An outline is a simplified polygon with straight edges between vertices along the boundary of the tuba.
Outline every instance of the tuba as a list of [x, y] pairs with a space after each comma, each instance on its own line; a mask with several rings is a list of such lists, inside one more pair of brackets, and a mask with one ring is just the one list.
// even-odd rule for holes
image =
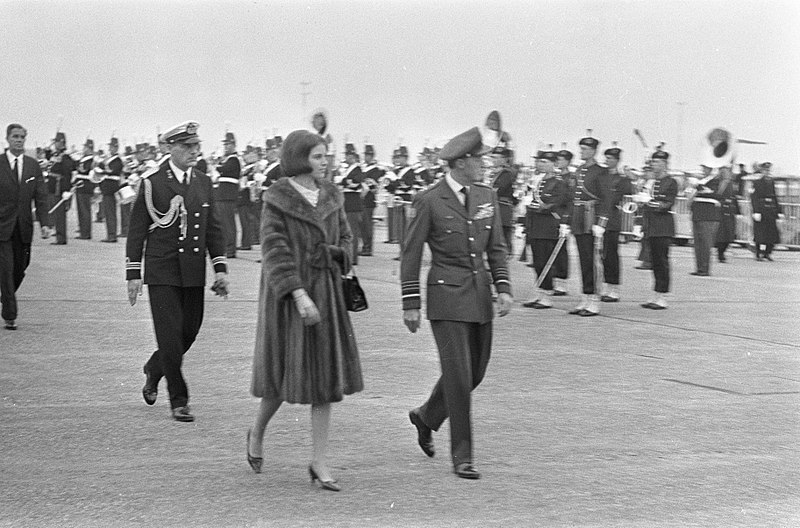
[[704, 153], [702, 165], [709, 168], [714, 169], [726, 166], [732, 165], [735, 157], [735, 145], [737, 141], [727, 129], [717, 127], [711, 130], [706, 137], [707, 141], [707, 145]]

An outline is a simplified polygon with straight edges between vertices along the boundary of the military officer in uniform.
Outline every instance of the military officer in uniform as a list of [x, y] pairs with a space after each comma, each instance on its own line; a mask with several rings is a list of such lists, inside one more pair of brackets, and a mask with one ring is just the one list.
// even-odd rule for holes
[[142, 268], [144, 268], [144, 281], [148, 286], [151, 309], [158, 348], [143, 367], [147, 380], [141, 392], [147, 405], [155, 404], [160, 378], [166, 377], [173, 418], [181, 423], [195, 420], [189, 409], [189, 394], [181, 369], [183, 357], [194, 341], [203, 320], [206, 252], [210, 255], [215, 274], [213, 289], [218, 295], [227, 295], [227, 264], [225, 256], [225, 241], [213, 202], [212, 183], [209, 177], [195, 169], [200, 148], [196, 122], [186, 122], [162, 133], [171, 153], [170, 159], [143, 180], [132, 211], [126, 250], [126, 271], [129, 301], [133, 306], [142, 291]]
[[[451, 171], [438, 183], [414, 198], [412, 217], [402, 251], [401, 282], [404, 323], [412, 333], [419, 329], [421, 300], [419, 278], [424, 245], [428, 243], [432, 261], [427, 280], [427, 313], [440, 354], [441, 376], [425, 404], [409, 412], [409, 418], [417, 429], [419, 445], [428, 456], [435, 455], [431, 431], [437, 431], [446, 418], [450, 419], [452, 461], [456, 476], [475, 480], [481, 476], [473, 467], [470, 409], [472, 391], [483, 379], [491, 352], [493, 308], [490, 288], [493, 283], [498, 294], [497, 305], [501, 317], [511, 310], [512, 300], [501, 222], [493, 189], [481, 183], [483, 178], [482, 157], [489, 149], [483, 145], [480, 130], [475, 127], [450, 140], [441, 150], [441, 158], [448, 161]], [[487, 258], [491, 276], [487, 271]]]
[[[71, 181], [76, 167], [74, 161], [66, 151], [66, 138], [64, 132], [57, 132], [53, 143], [54, 149], [47, 153], [49, 168], [47, 181], [48, 189], [48, 205], [53, 211], [51, 221], [55, 230], [56, 239], [51, 245], [67, 245], [67, 213], [71, 199]], [[53, 207], [61, 201], [60, 205], [53, 210]]]
[[769, 261], [773, 260], [771, 256], [774, 246], [780, 242], [780, 233], [777, 226], [777, 220], [784, 218], [781, 205], [778, 200], [774, 182], [770, 174], [771, 162], [764, 162], [759, 167], [761, 178], [753, 182], [753, 189], [751, 196], [753, 226], [756, 260], [761, 261], [765, 259]]
[[99, 186], [102, 197], [101, 208], [106, 225], [107, 233], [106, 238], [101, 241], [105, 242], [112, 243], [117, 243], [117, 199], [116, 194], [120, 187], [124, 165], [122, 160], [118, 154], [119, 148], [119, 140], [115, 137], [111, 137], [109, 144], [109, 157], [103, 161], [97, 169], [102, 175]]
[[552, 302], [549, 298], [553, 291], [552, 269], [542, 276], [546, 264], [556, 247], [558, 239], [562, 236], [566, 238], [568, 230], [566, 211], [570, 196], [568, 186], [555, 171], [556, 153], [552, 151], [538, 151], [537, 156], [537, 166], [544, 174], [532, 190], [532, 202], [527, 206], [526, 217], [526, 242], [530, 244], [533, 257], [534, 266], [540, 286], [534, 297], [523, 304], [523, 306], [536, 309], [547, 309], [552, 307]]
[[655, 179], [652, 190], [652, 199], [643, 204], [642, 226], [644, 237], [648, 240], [651, 254], [652, 268], [655, 280], [654, 288], [655, 292], [654, 296], [641, 306], [648, 309], [661, 310], [668, 308], [665, 296], [669, 291], [670, 282], [669, 248], [675, 233], [675, 226], [672, 210], [676, 199], [678, 186], [676, 181], [667, 173], [669, 154], [662, 150], [657, 150], [652, 156], [651, 165]]
[[619, 287], [621, 281], [619, 249], [619, 241], [622, 222], [620, 205], [624, 196], [633, 194], [633, 188], [631, 180], [618, 169], [622, 151], [615, 146], [604, 151], [607, 169], [607, 186], [610, 198], [609, 211], [609, 219], [603, 236], [602, 249], [602, 258], [604, 282], [600, 300], [604, 302], [618, 302], [620, 298]]
[[[569, 261], [568, 244], [564, 241], [553, 265], [553, 296], [563, 296], [567, 295], [566, 283], [569, 276]], [[570, 165], [573, 158], [573, 153], [566, 149], [566, 143], [564, 143], [561, 150], [557, 151], [556, 162], [556, 169], [568, 193], [573, 191], [575, 181], [570, 170]]]
[[368, 189], [363, 198], [364, 208], [361, 227], [361, 234], [363, 238], [363, 244], [360, 256], [372, 256], [373, 252], [373, 239], [374, 231], [373, 220], [374, 210], [376, 206], [376, 193], [380, 182], [386, 174], [385, 170], [379, 166], [375, 159], [375, 150], [373, 144], [366, 144], [364, 148], [364, 162], [362, 167], [362, 171], [364, 175], [364, 182]]
[[609, 198], [606, 169], [600, 166], [595, 159], [599, 141], [588, 135], [579, 141], [583, 163], [579, 168], [575, 177], [575, 184], [569, 212], [570, 230], [575, 237], [580, 262], [583, 293], [580, 303], [568, 313], [586, 317], [599, 315], [598, 298], [596, 294], [595, 265], [595, 247], [600, 245], [608, 220], [608, 212]]
[[92, 233], [92, 201], [96, 184], [94, 182], [91, 174], [95, 164], [94, 143], [92, 139], [87, 138], [84, 145], [82, 156], [78, 162], [77, 172], [73, 183], [80, 186], [76, 188], [75, 195], [79, 228], [79, 235], [76, 239], [90, 240]]
[[227, 258], [236, 258], [236, 240], [237, 236], [236, 229], [236, 209], [241, 173], [241, 161], [237, 155], [235, 135], [231, 132], [226, 132], [223, 141], [224, 155], [217, 168], [219, 175], [216, 182], [216, 191], [214, 205], [217, 209], [217, 217], [220, 221], [225, 241], [225, 250]]

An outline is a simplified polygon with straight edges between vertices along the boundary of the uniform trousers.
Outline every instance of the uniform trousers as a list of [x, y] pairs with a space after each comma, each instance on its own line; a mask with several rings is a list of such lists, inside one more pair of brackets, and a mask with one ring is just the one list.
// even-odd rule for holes
[[17, 317], [17, 303], [15, 294], [22, 282], [25, 275], [25, 271], [30, 262], [31, 244], [23, 243], [18, 222], [9, 240], [0, 241], [0, 301], [2, 305], [2, 319], [13, 322]]
[[91, 238], [92, 232], [92, 194], [84, 193], [75, 193], [79, 230], [79, 236], [82, 238]]
[[604, 277], [604, 283], [615, 285], [620, 285], [620, 268], [619, 245], [619, 231], [610, 231], [606, 230], [603, 237], [603, 254], [602, 258]]
[[[66, 244], [67, 240], [67, 211], [70, 201], [69, 199], [63, 203], [50, 215], [52, 224], [56, 233], [56, 242], [62, 244]], [[61, 195], [57, 194], [48, 194], [48, 206], [51, 210], [61, 199]]]
[[127, 203], [125, 204], [120, 204], [120, 236], [126, 237], [128, 233], [128, 228], [129, 228], [132, 203]]
[[554, 274], [554, 278], [565, 280], [568, 278], [569, 272], [569, 258], [567, 246], [568, 246], [568, 239], [564, 241], [553, 265]]
[[253, 234], [252, 245], [260, 245], [260, 233], [261, 219], [263, 207], [263, 202], [260, 201], [252, 204], [252, 209], [255, 221], [254, 226], [255, 226]]
[[255, 223], [254, 204], [248, 201], [248, 202], [237, 205], [237, 211], [239, 215], [239, 221], [241, 228], [241, 247], [252, 247], [254, 237], [257, 238], [257, 233], [253, 231], [258, 229]]
[[374, 208], [367, 208], [362, 212], [361, 227], [361, 236], [363, 241], [362, 246], [362, 253], [373, 253], [373, 239], [374, 233], [373, 218]]
[[388, 233], [386, 242], [396, 242], [398, 239], [396, 233], [397, 228], [395, 219], [397, 208], [395, 207], [387, 207], [387, 229]]
[[346, 216], [352, 233], [352, 255], [351, 259], [353, 265], [358, 265], [359, 245], [359, 241], [361, 238], [361, 227], [363, 211], [353, 211], [351, 212], [346, 212]]
[[641, 267], [646, 268], [652, 268], [650, 245], [650, 239], [645, 237], [641, 239], [640, 246], [640, 250], [639, 254], [637, 258], [641, 263]]
[[672, 241], [672, 237], [648, 237], [651, 254], [652, 269], [655, 280], [655, 285], [654, 290], [658, 293], [669, 293], [670, 276], [669, 249]]
[[117, 200], [115, 195], [102, 195], [101, 209], [104, 215], [107, 233], [107, 240], [117, 240]]
[[[531, 245], [531, 250], [533, 254], [533, 264], [538, 278], [540, 278], [546, 264], [556, 246], [557, 240], [553, 239], [541, 239], [533, 238]], [[553, 290], [553, 269], [552, 266], [543, 279], [541, 279], [541, 289], [548, 291]]]
[[182, 359], [193, 343], [201, 326], [204, 312], [204, 287], [182, 287], [166, 285], [149, 285], [148, 289], [156, 339], [158, 348], [152, 355], [145, 365], [145, 369], [151, 376], [155, 385], [163, 377], [167, 378], [167, 383], [172, 409], [184, 406], [189, 402], [188, 389], [181, 371]]
[[420, 407], [420, 416], [425, 424], [433, 430], [437, 431], [446, 418], [450, 418], [451, 453], [454, 466], [459, 464], [472, 462], [471, 408], [471, 391], [480, 384], [485, 374], [490, 357], [492, 337], [492, 323], [475, 323], [455, 321], [431, 320], [431, 326], [439, 353], [442, 373], [425, 404]]
[[236, 255], [236, 202], [233, 200], [217, 200], [214, 202], [215, 214], [219, 220], [224, 239], [226, 256], [230, 257]]
[[716, 240], [717, 231], [719, 227], [719, 221], [695, 221], [693, 224], [693, 242], [696, 267], [696, 271], [702, 273], [709, 273], [710, 269], [711, 249]]
[[[763, 256], [765, 257], [770, 256], [774, 248], [774, 244], [770, 243], [762, 244], [758, 242], [755, 246], [756, 256], [757, 258]], [[764, 246], [764, 250], [761, 249], [762, 245]]]
[[581, 271], [583, 294], [595, 294], [595, 275], [594, 248], [595, 238], [592, 233], [586, 234], [575, 235], [576, 244], [578, 249]]

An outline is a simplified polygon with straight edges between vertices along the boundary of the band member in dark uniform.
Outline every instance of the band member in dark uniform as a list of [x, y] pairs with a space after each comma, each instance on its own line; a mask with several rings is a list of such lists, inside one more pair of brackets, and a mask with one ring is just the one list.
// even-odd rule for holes
[[76, 239], [90, 240], [92, 233], [92, 199], [94, 195], [95, 184], [92, 177], [92, 171], [95, 165], [94, 143], [92, 139], [87, 139], [84, 145], [83, 154], [78, 164], [74, 182], [82, 184], [76, 189], [75, 194], [79, 227], [79, 235]]
[[388, 214], [389, 230], [388, 243], [402, 243], [406, 228], [405, 202], [410, 202], [415, 178], [413, 169], [408, 163], [408, 150], [406, 146], [401, 146], [393, 152], [393, 159], [395, 179], [387, 184], [385, 188], [389, 195]]
[[236, 258], [236, 206], [238, 198], [241, 173], [241, 162], [236, 151], [236, 141], [233, 132], [226, 132], [223, 140], [224, 154], [217, 169], [219, 176], [216, 182], [216, 191], [214, 204], [217, 209], [217, 217], [220, 221], [225, 241], [225, 249], [227, 258]]
[[513, 255], [513, 236], [515, 224], [514, 211], [518, 201], [514, 194], [514, 185], [516, 178], [516, 174], [511, 170], [510, 166], [512, 155], [512, 151], [505, 147], [495, 147], [492, 152], [492, 156], [495, 164], [495, 173], [492, 186], [496, 190], [498, 201], [499, 210], [503, 227], [503, 233], [509, 255]]
[[771, 255], [775, 244], [780, 243], [780, 235], [777, 225], [777, 220], [784, 218], [781, 205], [778, 201], [773, 180], [770, 175], [771, 163], [766, 161], [759, 166], [761, 178], [753, 182], [753, 190], [750, 197], [751, 199], [754, 237], [756, 260], [760, 261], [764, 259], [772, 261]]
[[284, 174], [280, 164], [282, 144], [283, 142], [281, 136], [276, 136], [266, 141], [266, 158], [268, 162], [268, 165], [264, 172], [266, 178], [262, 186], [264, 190], [270, 186], [279, 179], [284, 176]]
[[619, 148], [613, 147], [604, 152], [607, 168], [608, 179], [607, 184], [610, 193], [611, 201], [609, 207], [609, 220], [603, 238], [603, 252], [602, 259], [605, 284], [601, 296], [601, 302], [619, 302], [619, 297], [620, 273], [619, 241], [621, 228], [621, 214], [620, 205], [624, 196], [633, 194], [633, 188], [631, 180], [619, 170], [618, 166], [620, 161], [621, 152]]
[[729, 244], [734, 242], [736, 238], [737, 217], [741, 214], [738, 202], [738, 186], [734, 179], [730, 167], [722, 167], [720, 170], [720, 182], [717, 191], [721, 204], [721, 217], [720, 224], [715, 243], [717, 251], [718, 260], [721, 264], [727, 262], [725, 254]]
[[552, 302], [549, 298], [553, 289], [553, 272], [552, 268], [542, 277], [545, 266], [556, 247], [560, 235], [566, 236], [568, 226], [565, 214], [569, 200], [569, 189], [555, 169], [556, 153], [552, 151], [538, 151], [537, 156], [537, 166], [544, 175], [532, 190], [533, 198], [527, 208], [526, 225], [527, 223], [526, 240], [531, 246], [534, 266], [540, 286], [533, 299], [523, 303], [523, 306], [538, 309], [546, 309], [552, 307]]
[[580, 261], [583, 293], [580, 303], [568, 313], [586, 317], [598, 315], [599, 311], [595, 277], [595, 244], [602, 245], [602, 239], [608, 220], [608, 207], [610, 200], [607, 184], [606, 169], [598, 165], [595, 158], [599, 141], [592, 137], [584, 137], [579, 142], [583, 163], [578, 169], [569, 211], [570, 229], [575, 236]]
[[691, 210], [693, 233], [693, 248], [695, 256], [695, 271], [690, 273], [692, 275], [706, 277], [710, 275], [711, 257], [711, 249], [715, 242], [721, 218], [721, 203], [716, 191], [720, 181], [718, 175], [711, 177], [711, 168], [706, 168], [707, 177], [702, 180], [688, 194]]
[[[566, 283], [569, 276], [569, 262], [568, 243], [565, 242], [560, 249], [553, 266], [553, 296], [563, 296], [567, 295]], [[556, 170], [565, 185], [565, 189], [570, 193], [574, 191], [575, 180], [569, 168], [574, 155], [565, 148], [567, 144], [563, 144], [561, 150], [557, 152]]]
[[364, 206], [362, 195], [366, 193], [364, 183], [364, 175], [358, 162], [358, 155], [354, 143], [345, 143], [345, 162], [347, 167], [341, 175], [335, 178], [343, 193], [344, 199], [344, 209], [352, 234], [352, 265], [358, 265], [359, 245], [362, 238], [361, 229]]
[[61, 204], [53, 211], [51, 221], [55, 229], [56, 239], [51, 245], [67, 245], [67, 214], [72, 196], [71, 188], [73, 173], [76, 168], [75, 162], [66, 152], [66, 138], [64, 132], [57, 132], [54, 141], [54, 150], [47, 153], [49, 168], [47, 181], [48, 191], [48, 205], [51, 209], [62, 200]]
[[241, 245], [236, 248], [240, 250], [251, 250], [253, 245], [259, 245], [259, 228], [257, 210], [261, 204], [260, 190], [261, 184], [255, 177], [259, 159], [258, 151], [250, 144], [243, 155], [244, 166], [242, 168], [238, 196], [237, 207], [241, 228]]
[[506, 315], [513, 305], [501, 224], [493, 189], [480, 183], [483, 178], [482, 157], [489, 149], [483, 145], [478, 126], [450, 140], [441, 150], [440, 157], [449, 162], [450, 174], [414, 199], [412, 217], [402, 251], [401, 282], [404, 323], [412, 333], [419, 329], [421, 300], [419, 278], [424, 245], [428, 244], [433, 261], [427, 278], [427, 314], [440, 355], [441, 376], [425, 404], [409, 413], [410, 419], [417, 429], [419, 445], [427, 456], [435, 455], [431, 431], [437, 431], [446, 418], [450, 419], [452, 464], [457, 477], [469, 479], [481, 478], [472, 465], [471, 392], [483, 379], [491, 352], [493, 308], [490, 290], [492, 283], [498, 293], [497, 305], [500, 316]]
[[373, 252], [373, 241], [374, 231], [373, 220], [374, 210], [376, 206], [376, 195], [380, 182], [387, 172], [375, 162], [375, 150], [373, 144], [366, 144], [364, 148], [364, 162], [362, 167], [362, 171], [364, 175], [364, 183], [368, 189], [367, 193], [363, 196], [364, 210], [362, 218], [361, 232], [363, 239], [363, 247], [360, 256], [372, 256]]
[[171, 157], [143, 181], [132, 211], [126, 250], [126, 273], [129, 301], [133, 306], [142, 291], [142, 257], [144, 252], [144, 281], [148, 286], [151, 309], [158, 348], [144, 366], [146, 382], [142, 390], [143, 398], [148, 405], [155, 404], [160, 378], [166, 377], [173, 418], [181, 423], [195, 420], [189, 409], [189, 393], [181, 371], [183, 357], [194, 341], [203, 321], [206, 251], [210, 255], [215, 274], [213, 289], [218, 295], [227, 296], [228, 286], [224, 238], [213, 204], [212, 183], [209, 177], [195, 169], [200, 148], [196, 122], [186, 122], [163, 133], [163, 138], [170, 147]]
[[662, 150], [657, 150], [652, 157], [652, 167], [655, 179], [652, 190], [652, 200], [643, 204], [643, 232], [649, 243], [651, 254], [652, 269], [655, 280], [654, 290], [656, 294], [648, 301], [640, 306], [656, 310], [662, 310], [668, 308], [665, 296], [670, 290], [670, 275], [669, 248], [675, 233], [675, 224], [672, 212], [678, 190], [677, 182], [667, 173], [668, 153]]
[[8, 148], [0, 159], [0, 301], [5, 330], [16, 330], [18, 311], [16, 293], [24, 278], [26, 270], [30, 262], [33, 231], [33, 219], [31, 203], [35, 205], [37, 218], [44, 234], [48, 225], [47, 190], [40, 165], [35, 159], [24, 155], [27, 130], [20, 124], [13, 123], [7, 126], [6, 137]]
[[102, 242], [117, 243], [117, 200], [116, 193], [120, 188], [124, 164], [118, 153], [119, 147], [119, 142], [117, 137], [111, 137], [109, 144], [109, 156], [94, 170], [102, 175], [99, 185], [102, 197], [101, 208], [105, 221], [107, 233], [106, 237]]

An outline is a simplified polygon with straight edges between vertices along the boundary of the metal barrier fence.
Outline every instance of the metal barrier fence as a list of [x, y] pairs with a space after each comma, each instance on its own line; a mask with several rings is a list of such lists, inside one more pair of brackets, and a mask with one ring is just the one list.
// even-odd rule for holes
[[[781, 237], [781, 245], [800, 249], [800, 203], [784, 203], [782, 206], [785, 217], [783, 221], [778, 221], [778, 227]], [[685, 197], [678, 197], [672, 210], [675, 216], [676, 238], [691, 240], [693, 236], [690, 205]], [[753, 242], [753, 231], [751, 211], [751, 204], [749, 200], [739, 199], [739, 205], [741, 216], [737, 217], [736, 243], [747, 244]], [[621, 225], [621, 234], [632, 235], [634, 223], [634, 214], [622, 212]], [[624, 196], [621, 206], [632, 201], [632, 195]]]

